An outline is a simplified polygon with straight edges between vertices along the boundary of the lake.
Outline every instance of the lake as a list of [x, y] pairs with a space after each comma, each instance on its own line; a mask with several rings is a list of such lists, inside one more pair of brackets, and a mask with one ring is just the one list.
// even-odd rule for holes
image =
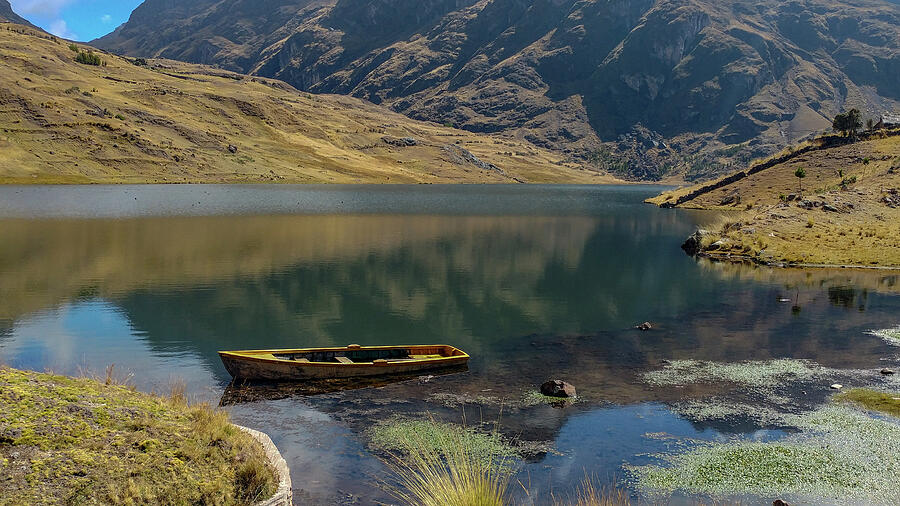
[[[193, 400], [223, 405], [238, 423], [269, 433], [291, 466], [296, 504], [370, 504], [391, 499], [378, 485], [388, 471], [368, 442], [372, 425], [396, 417], [427, 418], [470, 425], [497, 424], [504, 435], [530, 449], [516, 477], [517, 501], [542, 503], [575, 487], [585, 476], [624, 477], [624, 466], [645, 464], [669, 444], [666, 437], [708, 440], [781, 437], [781, 429], [742, 419], [699, 421], [672, 409], [678, 402], [705, 394], [692, 388], [649, 388], [642, 375], [677, 359], [729, 361], [801, 358], [835, 369], [873, 369], [896, 359], [896, 349], [865, 331], [897, 325], [900, 315], [900, 275], [891, 272], [774, 270], [694, 260], [678, 248], [688, 234], [720, 217], [710, 213], [658, 209], [641, 202], [663, 188], [652, 186], [198, 186], [0, 186], [0, 361], [11, 366], [69, 374], [101, 374], [110, 364], [140, 390], [164, 392], [182, 383]], [[468, 370], [349, 389], [304, 390], [303, 385], [232, 386], [216, 350], [347, 345], [447, 343], [472, 355]], [[543, 381], [564, 378], [578, 389], [579, 401], [565, 408], [524, 401]], [[651, 332], [634, 330], [643, 321], [653, 322]]]

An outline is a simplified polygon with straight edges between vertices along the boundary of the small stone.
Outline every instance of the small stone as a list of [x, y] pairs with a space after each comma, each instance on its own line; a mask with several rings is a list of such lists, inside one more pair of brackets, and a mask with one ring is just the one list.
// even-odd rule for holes
[[885, 368], [880, 371], [880, 373], [883, 375], [892, 375], [896, 372], [891, 369], [887, 368]]
[[227, 148], [230, 153], [235, 154], [236, 154], [238, 150], [237, 146], [230, 144], [229, 144]]
[[774, 501], [773, 502], [773, 506], [790, 506], [790, 504], [782, 500], [778, 499]]
[[634, 327], [637, 329], [643, 331], [648, 331], [652, 329], [652, 326], [650, 322], [644, 322]]
[[570, 398], [576, 397], [576, 390], [574, 386], [562, 380], [551, 380], [542, 384], [540, 388], [541, 394], [551, 397]]
[[837, 384], [838, 383], [830, 385], [830, 388], [835, 390], [839, 390], [843, 388], [843, 385], [841, 384]]

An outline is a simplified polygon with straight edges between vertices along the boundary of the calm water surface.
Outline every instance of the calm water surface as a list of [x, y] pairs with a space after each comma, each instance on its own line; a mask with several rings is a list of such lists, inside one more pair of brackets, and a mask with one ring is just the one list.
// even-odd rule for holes
[[[717, 218], [710, 214], [657, 209], [640, 202], [661, 188], [646, 186], [93, 186], [87, 187], [0, 187], [0, 361], [12, 366], [74, 374], [103, 370], [110, 363], [142, 390], [166, 391], [174, 382], [185, 382], [193, 399], [223, 404], [238, 423], [268, 432], [286, 456], [293, 473], [296, 504], [367, 504], [391, 500], [376, 485], [387, 470], [367, 447], [371, 424], [398, 415], [472, 423], [500, 421], [503, 433], [536, 447], [518, 477], [530, 491], [516, 500], [545, 502], [551, 491], [562, 495], [586, 475], [622, 476], [622, 465], [650, 463], [648, 454], [666, 449], [666, 440], [651, 434], [704, 439], [778, 437], [778, 432], [744, 423], [703, 424], [679, 418], [668, 406], [690, 394], [677, 389], [650, 389], [639, 376], [673, 357], [728, 361], [782, 357], [806, 358], [834, 368], [873, 368], [895, 358], [895, 351], [864, 331], [898, 324], [900, 312], [896, 273], [762, 270], [698, 262], [684, 255], [677, 246], [699, 225]], [[467, 372], [311, 395], [295, 386], [233, 388], [215, 352], [222, 349], [436, 342], [458, 345], [473, 356]], [[550, 377], [573, 382], [583, 400], [566, 409], [522, 404], [522, 396]], [[647, 319], [655, 324], [651, 333], [631, 329]]]

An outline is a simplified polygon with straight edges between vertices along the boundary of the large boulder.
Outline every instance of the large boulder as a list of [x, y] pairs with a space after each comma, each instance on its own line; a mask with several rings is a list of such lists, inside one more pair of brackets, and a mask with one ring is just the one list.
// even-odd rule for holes
[[576, 397], [576, 390], [574, 386], [562, 380], [551, 380], [542, 384], [540, 390], [543, 395], [551, 397], [568, 398], [572, 398]]
[[681, 248], [689, 255], [694, 256], [700, 252], [702, 239], [709, 234], [709, 231], [703, 229], [699, 229], [687, 238], [687, 240], [682, 244]]

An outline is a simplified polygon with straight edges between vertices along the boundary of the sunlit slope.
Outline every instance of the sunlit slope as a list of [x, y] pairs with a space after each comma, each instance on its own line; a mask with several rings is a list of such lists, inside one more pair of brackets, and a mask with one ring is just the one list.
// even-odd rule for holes
[[[799, 154], [773, 166], [690, 198], [699, 188], [717, 186], [714, 182], [664, 193], [649, 201], [658, 205], [705, 209], [730, 209], [742, 212], [705, 237], [702, 242], [703, 252], [711, 256], [736, 259], [748, 258], [765, 263], [825, 264], [900, 268], [900, 135], [893, 135]], [[804, 178], [797, 178], [798, 169], [803, 169]]]
[[[303, 94], [282, 82], [245, 76], [207, 67], [154, 59], [141, 67], [124, 58], [98, 52], [105, 64], [97, 66], [75, 63], [77, 51], [90, 49], [80, 43], [75, 51], [68, 43], [21, 25], [0, 24], [0, 183], [251, 182], [580, 182], [607, 182], [611, 179], [562, 161], [562, 157], [517, 140], [474, 134], [410, 119], [373, 104], [346, 97]], [[395, 138], [414, 138], [408, 147]]]

